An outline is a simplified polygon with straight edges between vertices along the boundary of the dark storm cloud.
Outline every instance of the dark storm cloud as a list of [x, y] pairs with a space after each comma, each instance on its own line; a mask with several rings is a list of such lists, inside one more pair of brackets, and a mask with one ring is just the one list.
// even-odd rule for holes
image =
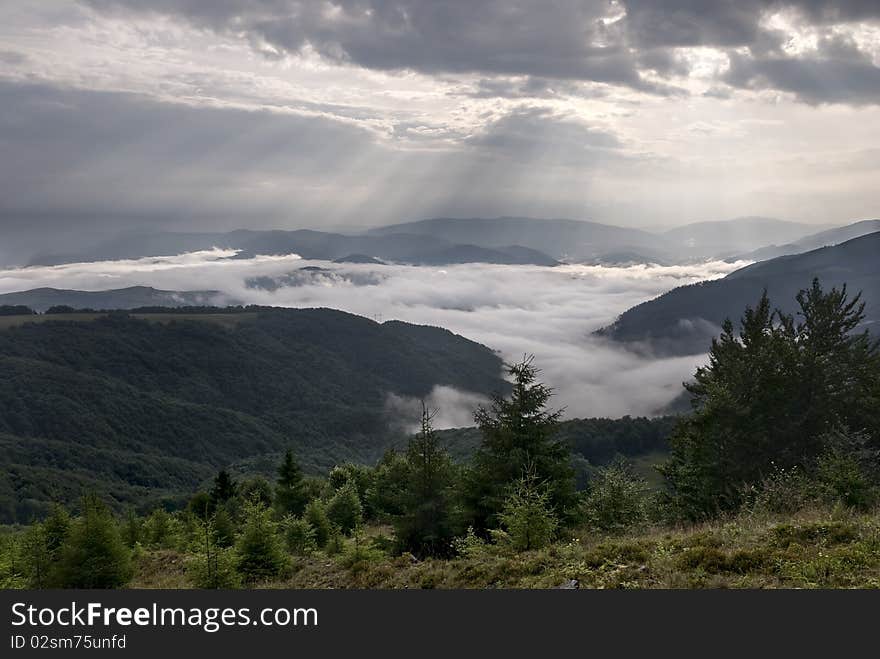
[[849, 39], [838, 35], [821, 40], [815, 55], [800, 57], [790, 57], [780, 54], [750, 57], [731, 55], [731, 67], [725, 79], [731, 85], [756, 89], [773, 89], [795, 93], [800, 100], [810, 104], [833, 103], [844, 103], [852, 105], [874, 104], [880, 102], [880, 68], [876, 67], [868, 56], [859, 50], [856, 44]]
[[[740, 87], [766, 87], [793, 92], [808, 103], [847, 102], [849, 92], [856, 104], [876, 102], [878, 68], [862, 58], [788, 57], [779, 53], [787, 35], [761, 27], [765, 13], [785, 9], [794, 11], [810, 24], [827, 25], [880, 18], [880, 1], [867, 0], [634, 0], [578, 2], [573, 0], [449, 2], [430, 0], [161, 0], [87, 0], [92, 6], [105, 10], [150, 11], [184, 17], [195, 24], [248, 38], [260, 52], [273, 57], [310, 47], [327, 59], [382, 70], [414, 70], [429, 74], [462, 72], [527, 78], [523, 84], [484, 82], [474, 94], [484, 98], [496, 91], [499, 98], [551, 97], [562, 83], [544, 83], [548, 80], [573, 80], [615, 84], [665, 96], [682, 90], [646, 77], [648, 71], [662, 78], [688, 74], [687, 65], [671, 51], [678, 47], [749, 48], [749, 55], [737, 54], [736, 68], [728, 80]], [[841, 78], [825, 88], [819, 83], [826, 74]]]
[[721, 47], [746, 45], [755, 42], [759, 36], [759, 21], [762, 13], [771, 3], [761, 0], [717, 0], [708, 2], [704, 0], [625, 0], [627, 31], [634, 44], [641, 48], [696, 46], [708, 45]]
[[670, 89], [640, 76], [637, 59], [625, 44], [619, 26], [602, 21], [616, 12], [614, 4], [605, 0], [595, 2], [487, 0], [476, 2], [438, 2], [431, 0], [341, 0], [333, 3], [314, 0], [261, 0], [254, 2], [179, 0], [90, 0], [90, 5], [103, 9], [126, 9], [178, 15], [203, 26], [248, 37], [265, 54], [297, 52], [307, 45], [328, 59], [383, 70], [411, 69], [427, 73], [451, 72], [514, 75], [583, 80], [623, 85], [651, 93], [668, 94]]

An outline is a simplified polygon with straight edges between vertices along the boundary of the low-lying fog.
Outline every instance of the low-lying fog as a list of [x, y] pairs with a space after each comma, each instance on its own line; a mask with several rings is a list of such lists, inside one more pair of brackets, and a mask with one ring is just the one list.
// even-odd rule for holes
[[[304, 260], [294, 255], [235, 259], [232, 250], [214, 250], [167, 257], [0, 270], [0, 293], [43, 287], [96, 290], [142, 285], [169, 290], [222, 290], [218, 304], [237, 303], [300, 307], [329, 307], [356, 313], [380, 321], [395, 319], [444, 327], [499, 351], [509, 361], [533, 353], [544, 380], [556, 389], [554, 406], [565, 408], [567, 417], [641, 415], [654, 414], [680, 393], [682, 381], [689, 378], [704, 356], [656, 359], [636, 355], [590, 336], [592, 331], [612, 321], [621, 312], [676, 286], [722, 276], [745, 263], [708, 262], [696, 265], [669, 266], [637, 265], [622, 267], [567, 265], [553, 267], [470, 264], [441, 267], [343, 264]], [[437, 427], [469, 425], [475, 400], [464, 393], [439, 387], [430, 403], [441, 408]], [[398, 407], [403, 401], [390, 399], [389, 404]]]

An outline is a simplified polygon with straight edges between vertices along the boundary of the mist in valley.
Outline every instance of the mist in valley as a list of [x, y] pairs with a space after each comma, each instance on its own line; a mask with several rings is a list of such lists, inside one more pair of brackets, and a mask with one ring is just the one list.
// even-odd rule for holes
[[[622, 311], [680, 285], [719, 278], [745, 264], [716, 261], [680, 266], [635, 265], [627, 266], [562, 265], [557, 267], [468, 264], [440, 267], [399, 265], [345, 264], [306, 260], [294, 255], [235, 259], [235, 251], [215, 249], [175, 256], [0, 270], [0, 293], [43, 287], [102, 290], [140, 285], [175, 291], [220, 290], [213, 303], [300, 307], [327, 307], [351, 312], [380, 322], [395, 320], [443, 327], [497, 350], [505, 360], [514, 361], [533, 353], [545, 381], [555, 389], [554, 406], [564, 408], [566, 417], [641, 415], [657, 414], [681, 392], [681, 385], [703, 361], [703, 354], [665, 359], [633, 352], [591, 335], [593, 331], [613, 321]], [[466, 426], [479, 399], [439, 385], [427, 402], [440, 410], [437, 427]], [[389, 407], [408, 417], [418, 402], [389, 398]]]

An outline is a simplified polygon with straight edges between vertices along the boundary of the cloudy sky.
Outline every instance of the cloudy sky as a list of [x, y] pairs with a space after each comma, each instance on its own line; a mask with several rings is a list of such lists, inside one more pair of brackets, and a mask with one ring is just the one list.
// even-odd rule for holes
[[0, 0], [0, 225], [8, 245], [27, 232], [59, 238], [122, 227], [160, 225], [164, 228], [325, 227], [376, 225], [440, 215], [471, 216], [521, 215], [567, 217], [646, 227], [758, 214], [819, 223], [839, 223], [880, 215], [880, 3], [875, 0], [531, 0], [55, 0], [48, 2]]

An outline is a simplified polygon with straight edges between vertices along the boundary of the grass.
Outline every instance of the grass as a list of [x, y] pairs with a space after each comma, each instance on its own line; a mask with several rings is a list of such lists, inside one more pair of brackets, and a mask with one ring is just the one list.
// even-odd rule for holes
[[[320, 553], [293, 559], [291, 572], [281, 579], [256, 586], [272, 588], [552, 588], [576, 578], [582, 588], [880, 588], [880, 512], [857, 514], [843, 510], [813, 510], [786, 517], [742, 516], [723, 521], [682, 528], [655, 528], [617, 536], [597, 535], [585, 531], [571, 535], [542, 550], [519, 553], [493, 546], [478, 547], [466, 556], [448, 560], [418, 560], [409, 555], [396, 557], [374, 550], [363, 560], [353, 560], [351, 544], [337, 557]], [[172, 551], [142, 551], [137, 558], [137, 572], [132, 588], [188, 588], [183, 555]]]

